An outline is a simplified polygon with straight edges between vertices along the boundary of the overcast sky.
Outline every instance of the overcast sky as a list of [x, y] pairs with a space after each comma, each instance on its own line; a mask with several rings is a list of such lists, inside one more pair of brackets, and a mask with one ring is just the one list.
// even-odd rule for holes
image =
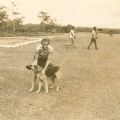
[[57, 19], [57, 23], [60, 24], [66, 24], [64, 25], [71, 24], [77, 26], [86, 26], [93, 27], [91, 26], [103, 27], [116, 28], [120, 28], [120, 0], [4, 0], [0, 0], [0, 5], [4, 5], [10, 8], [10, 3], [13, 1], [16, 3], [18, 9], [22, 14], [25, 18], [24, 23], [39, 23], [39, 19], [37, 17], [38, 12], [42, 10], [48, 12], [50, 16], [54, 17]]

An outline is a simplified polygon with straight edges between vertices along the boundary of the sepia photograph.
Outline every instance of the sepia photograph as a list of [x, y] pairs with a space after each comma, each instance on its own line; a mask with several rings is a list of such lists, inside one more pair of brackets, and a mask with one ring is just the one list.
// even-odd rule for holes
[[0, 120], [120, 120], [120, 0], [0, 0]]

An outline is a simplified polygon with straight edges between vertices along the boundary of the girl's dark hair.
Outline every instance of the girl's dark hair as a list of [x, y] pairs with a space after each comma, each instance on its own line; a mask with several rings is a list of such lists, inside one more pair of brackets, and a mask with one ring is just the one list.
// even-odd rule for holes
[[48, 42], [48, 44], [50, 44], [50, 40], [46, 38], [43, 38], [41, 42], [41, 44], [44, 42]]

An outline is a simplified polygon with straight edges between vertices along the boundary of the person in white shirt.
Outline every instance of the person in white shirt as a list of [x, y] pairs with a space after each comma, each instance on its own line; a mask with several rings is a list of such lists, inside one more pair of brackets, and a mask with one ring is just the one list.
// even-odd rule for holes
[[97, 36], [96, 27], [93, 27], [91, 39], [91, 41], [88, 47], [89, 50], [92, 43], [94, 43], [96, 50], [98, 49], [97, 46], [97, 41], [96, 43]]
[[70, 33], [70, 39], [71, 43], [74, 48], [76, 47], [74, 42], [76, 38], [74, 31], [74, 28], [71, 28]]

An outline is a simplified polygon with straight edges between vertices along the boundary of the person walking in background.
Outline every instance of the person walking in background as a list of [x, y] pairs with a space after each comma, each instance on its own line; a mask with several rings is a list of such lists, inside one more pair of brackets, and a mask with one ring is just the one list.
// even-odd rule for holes
[[74, 42], [76, 38], [74, 30], [76, 28], [71, 27], [70, 34], [70, 40], [73, 47], [76, 48], [75, 43]]
[[96, 27], [93, 27], [92, 34], [91, 41], [88, 47], [89, 50], [92, 43], [94, 43], [96, 50], [98, 49], [97, 46], [97, 41], [96, 43], [97, 36]]

